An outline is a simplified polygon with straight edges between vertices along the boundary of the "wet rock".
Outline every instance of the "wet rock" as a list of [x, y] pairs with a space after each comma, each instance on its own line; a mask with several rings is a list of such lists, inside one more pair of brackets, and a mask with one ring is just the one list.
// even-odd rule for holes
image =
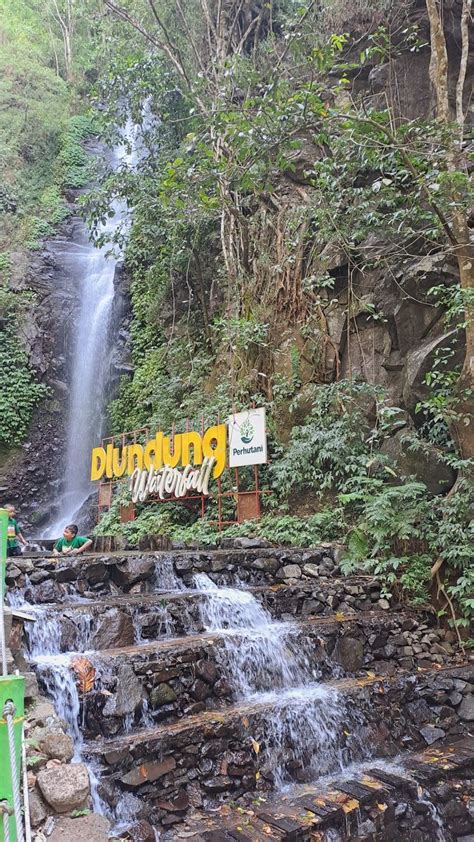
[[214, 691], [215, 695], [219, 698], [227, 698], [232, 696], [232, 688], [230, 684], [226, 679], [222, 678], [214, 684]]
[[294, 564], [289, 564], [279, 569], [276, 575], [278, 579], [294, 579], [301, 578], [302, 574], [301, 569], [298, 565]]
[[156, 842], [155, 832], [152, 826], [146, 821], [143, 820], [132, 825], [126, 832], [126, 837], [134, 842]]
[[102, 562], [98, 561], [88, 565], [85, 571], [86, 578], [89, 584], [92, 585], [98, 584], [104, 582], [106, 575], [107, 570], [106, 565]]
[[121, 781], [124, 785], [132, 788], [136, 788], [148, 782], [153, 782], [157, 780], [172, 771], [176, 768], [176, 760], [172, 757], [166, 757], [163, 761], [155, 763], [144, 763], [139, 766], [135, 767], [122, 777]]
[[337, 661], [343, 668], [347, 672], [357, 672], [363, 667], [364, 649], [362, 640], [348, 636], [338, 640], [334, 656]]
[[96, 631], [92, 639], [92, 645], [94, 649], [99, 650], [112, 648], [129, 646], [134, 643], [134, 632], [133, 621], [130, 615], [116, 608], [112, 608], [104, 613], [100, 618]]
[[168, 684], [162, 683], [152, 689], [150, 695], [150, 701], [153, 708], [159, 707], [165, 705], [174, 703], [177, 699], [176, 691]]
[[88, 771], [85, 765], [78, 763], [67, 765], [61, 765], [43, 769], [38, 773], [37, 782], [42, 795], [46, 802], [58, 813], [65, 813], [83, 807], [89, 795], [90, 788]]
[[175, 569], [177, 573], [181, 573], [190, 572], [193, 570], [193, 559], [188, 556], [182, 556], [175, 558], [174, 563]]
[[421, 729], [420, 728], [420, 733], [423, 737], [426, 743], [430, 745], [441, 739], [445, 737], [445, 731], [432, 725], [428, 725]]
[[13, 564], [8, 565], [6, 575], [6, 584], [10, 587], [16, 587], [16, 579], [21, 576], [21, 570]]
[[458, 714], [460, 718], [464, 720], [469, 722], [474, 721], [474, 694], [470, 694], [464, 698], [461, 704], [458, 709]]
[[201, 660], [196, 663], [196, 673], [198, 676], [200, 678], [208, 684], [212, 685], [216, 682], [218, 674], [215, 664], [211, 661], [204, 659]]
[[367, 819], [358, 826], [357, 831], [357, 838], [362, 840], [372, 836], [376, 831], [376, 825], [369, 819]]
[[52, 580], [47, 580], [34, 587], [28, 587], [25, 591], [25, 597], [29, 602], [40, 603], [53, 603], [61, 601], [63, 594], [61, 587], [58, 583]]
[[64, 762], [70, 761], [74, 754], [74, 744], [72, 738], [62, 730], [56, 727], [46, 729], [43, 735], [34, 737], [38, 740], [40, 751], [51, 758], [55, 758]]
[[49, 572], [42, 570], [35, 570], [29, 577], [31, 584], [36, 585], [41, 583], [50, 578]]
[[207, 792], [214, 793], [224, 792], [232, 786], [232, 781], [230, 777], [223, 775], [219, 775], [212, 778], [207, 779], [203, 781], [203, 787]]
[[187, 794], [184, 790], [180, 790], [176, 798], [171, 801], [167, 800], [158, 800], [157, 805], [162, 809], [169, 812], [183, 812], [187, 810], [190, 802]]
[[90, 815], [73, 818], [62, 817], [56, 825], [52, 833], [49, 837], [49, 842], [78, 842], [78, 840], [87, 840], [87, 842], [107, 842], [109, 835], [110, 823], [104, 816], [92, 813]]
[[133, 713], [142, 701], [143, 693], [141, 684], [130, 665], [124, 664], [119, 667], [117, 682], [117, 689], [115, 695], [108, 698], [103, 710], [104, 716], [123, 716]]
[[25, 701], [29, 702], [34, 700], [38, 698], [40, 694], [38, 684], [37, 678], [34, 672], [24, 672], [25, 684]]
[[35, 789], [29, 793], [29, 807], [31, 826], [36, 827], [44, 821], [47, 815], [47, 811], [46, 806], [38, 791]]
[[155, 570], [155, 566], [152, 559], [144, 557], [133, 557], [126, 560], [126, 561], [111, 568], [111, 577], [114, 582], [121, 587], [128, 589], [133, 585], [151, 578]]
[[192, 686], [191, 690], [191, 694], [196, 701], [203, 701], [209, 697], [211, 691], [207, 683], [201, 679], [197, 679]]

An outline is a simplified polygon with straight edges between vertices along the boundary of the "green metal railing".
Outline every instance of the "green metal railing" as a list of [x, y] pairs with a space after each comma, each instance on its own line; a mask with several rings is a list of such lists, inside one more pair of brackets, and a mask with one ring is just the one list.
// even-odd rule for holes
[[24, 719], [25, 678], [17, 674], [8, 675], [7, 652], [5, 629], [4, 602], [6, 591], [6, 566], [8, 515], [5, 509], [0, 509], [0, 637], [1, 659], [0, 692], [0, 842], [24, 842], [25, 838], [20, 789]]

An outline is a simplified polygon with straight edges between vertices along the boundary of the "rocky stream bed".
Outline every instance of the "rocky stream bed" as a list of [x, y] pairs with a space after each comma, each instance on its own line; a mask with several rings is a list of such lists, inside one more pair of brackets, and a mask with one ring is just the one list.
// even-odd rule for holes
[[438, 840], [472, 842], [474, 830], [473, 666], [457, 648], [453, 633], [438, 627], [434, 614], [413, 611], [382, 593], [380, 582], [368, 576], [342, 577], [336, 548], [326, 546], [306, 551], [237, 544], [224, 550], [99, 553], [69, 561], [22, 557], [7, 565], [9, 600], [14, 612], [10, 636], [11, 658], [28, 675], [30, 812], [38, 839], [78, 840], [84, 833], [91, 842], [115, 838], [139, 840], [283, 840]]

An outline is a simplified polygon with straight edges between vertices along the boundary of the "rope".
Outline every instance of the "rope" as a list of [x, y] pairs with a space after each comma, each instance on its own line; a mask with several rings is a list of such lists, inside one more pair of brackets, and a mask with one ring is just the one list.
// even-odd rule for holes
[[9, 821], [9, 817], [12, 812], [11, 808], [7, 801], [2, 801], [0, 804], [0, 812], [3, 816], [3, 828], [4, 838], [5, 842], [10, 842]]
[[29, 802], [28, 776], [25, 741], [25, 728], [23, 723], [22, 732], [22, 755], [23, 777], [23, 794], [24, 808], [25, 832], [26, 842], [31, 842], [31, 826]]
[[20, 788], [16, 770], [15, 755], [14, 730], [14, 717], [16, 709], [12, 701], [7, 701], [4, 706], [3, 711], [3, 716], [7, 723], [7, 727], [10, 759], [10, 766], [13, 794], [13, 806], [17, 835], [17, 842], [24, 842], [24, 835], [21, 808], [21, 803]]

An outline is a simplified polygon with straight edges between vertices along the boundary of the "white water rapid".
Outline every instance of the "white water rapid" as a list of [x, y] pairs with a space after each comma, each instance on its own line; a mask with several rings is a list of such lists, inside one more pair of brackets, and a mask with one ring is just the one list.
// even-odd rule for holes
[[[66, 450], [61, 466], [62, 484], [56, 510], [43, 535], [44, 538], [55, 538], [60, 536], [65, 525], [74, 521], [93, 490], [89, 475], [91, 449], [100, 442], [104, 427], [108, 380], [113, 344], [112, 340], [111, 321], [115, 291], [114, 278], [117, 263], [121, 256], [119, 249], [111, 250], [110, 243], [98, 248], [91, 242], [86, 224], [78, 219], [75, 226], [72, 240], [56, 240], [57, 251], [64, 273], [74, 279], [78, 297], [78, 310], [73, 324], [65, 327], [70, 332], [73, 348], [68, 386], [69, 394], [67, 409]], [[127, 144], [114, 150], [111, 162], [113, 169], [134, 168], [136, 161], [134, 146], [136, 128], [130, 124], [125, 133]], [[115, 202], [112, 206], [113, 215], [100, 230], [110, 241], [115, 231], [127, 224], [128, 209], [125, 202]]]
[[298, 779], [307, 780], [342, 769], [346, 766], [351, 756], [363, 757], [362, 741], [357, 738], [357, 713], [349, 710], [340, 694], [316, 681], [298, 641], [296, 624], [275, 622], [250, 592], [232, 588], [216, 586], [206, 574], [197, 574], [195, 578], [196, 587], [205, 594], [201, 607], [201, 618], [205, 629], [225, 635], [221, 663], [236, 694], [243, 701], [251, 703], [262, 720], [268, 768], [272, 770], [275, 784], [281, 788], [290, 782], [288, 767], [299, 770]]

